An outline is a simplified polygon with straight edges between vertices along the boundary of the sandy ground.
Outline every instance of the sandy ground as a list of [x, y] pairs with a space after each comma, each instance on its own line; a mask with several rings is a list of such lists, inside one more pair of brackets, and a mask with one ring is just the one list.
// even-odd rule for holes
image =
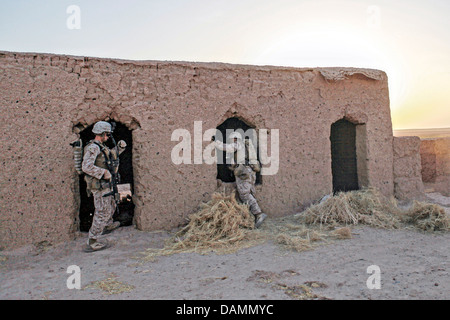
[[[158, 248], [163, 246], [163, 241], [171, 234], [167, 232], [141, 232], [131, 226], [121, 228], [105, 236], [114, 245], [109, 249], [93, 253], [84, 253], [81, 249], [85, 243], [87, 234], [83, 234], [76, 240], [48, 247], [24, 247], [16, 250], [0, 252], [0, 299], [54, 299], [101, 300], [114, 299], [203, 299], [232, 300], [243, 299], [260, 300], [271, 299], [284, 300], [312, 298], [317, 299], [450, 299], [450, 233], [427, 233], [411, 230], [384, 230], [367, 227], [356, 227], [352, 229], [353, 239], [338, 240], [310, 251], [298, 252], [287, 251], [274, 243], [268, 242], [230, 254], [207, 254], [185, 253], [159, 257], [153, 261], [143, 261], [139, 253], [148, 248]], [[374, 264], [380, 268], [381, 289], [368, 289], [366, 282], [371, 275], [366, 268]], [[66, 272], [72, 264], [80, 267], [81, 289], [69, 289], [66, 282], [72, 274]], [[450, 215], [450, 198], [434, 193], [428, 195], [430, 200], [442, 205]]]

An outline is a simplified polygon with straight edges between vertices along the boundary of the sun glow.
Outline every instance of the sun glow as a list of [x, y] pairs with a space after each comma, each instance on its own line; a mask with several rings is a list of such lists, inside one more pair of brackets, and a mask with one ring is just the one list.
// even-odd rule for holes
[[412, 79], [412, 71], [405, 62], [403, 57], [399, 55], [398, 51], [394, 50], [388, 38], [383, 38], [381, 34], [372, 30], [367, 30], [342, 26], [332, 29], [319, 25], [304, 31], [297, 30], [276, 39], [253, 59], [253, 64], [264, 65], [278, 65], [300, 67], [356, 67], [378, 69], [387, 73], [390, 93], [391, 106], [394, 110], [406, 102]]
[[109, 1], [107, 6], [100, 1], [77, 0], [81, 15], [81, 28], [76, 30], [67, 29], [66, 1], [48, 0], [44, 6], [39, 1], [0, 1], [0, 42], [4, 51], [61, 53], [62, 54], [140, 60], [164, 60], [214, 62], [302, 67], [349, 67], [370, 68], [385, 71], [388, 77], [393, 126], [397, 129], [435, 127], [450, 127], [450, 35], [449, 2], [444, 0], [399, 0], [395, 1], [381, 0], [245, 0], [210, 1], [204, 0], [179, 1], [175, 0], [135, 0], [127, 2]]

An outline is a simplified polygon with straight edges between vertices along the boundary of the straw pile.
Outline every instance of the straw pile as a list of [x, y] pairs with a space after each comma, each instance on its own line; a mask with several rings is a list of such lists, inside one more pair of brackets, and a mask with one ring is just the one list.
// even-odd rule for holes
[[394, 201], [385, 198], [377, 191], [373, 189], [365, 189], [365, 190], [346, 192], [340, 192], [320, 203], [312, 206], [298, 215], [301, 221], [307, 224], [313, 224], [324, 225], [334, 227], [338, 225], [351, 225], [364, 224], [389, 229], [394, 229], [399, 227], [399, 221], [395, 215], [399, 210]]
[[166, 242], [166, 246], [162, 250], [154, 249], [148, 249], [146, 253], [147, 257], [161, 255], [166, 255], [181, 252], [190, 252], [205, 253], [211, 251], [218, 253], [230, 253], [242, 248], [251, 246], [260, 240], [259, 233], [255, 231], [251, 232], [254, 228], [254, 217], [250, 212], [248, 206], [237, 202], [235, 195], [235, 190], [229, 196], [219, 193], [214, 193], [210, 201], [201, 204], [199, 210], [195, 213], [189, 216], [189, 221], [187, 225], [180, 230], [170, 239]]
[[330, 228], [343, 225], [356, 225], [360, 224], [385, 229], [397, 229], [403, 227], [412, 227], [426, 231], [444, 231], [449, 230], [450, 220], [443, 208], [435, 204], [426, 203], [415, 201], [413, 205], [407, 209], [400, 209], [394, 199], [388, 199], [375, 189], [366, 189], [355, 191], [338, 193], [322, 202], [312, 206], [303, 212], [297, 215], [301, 222], [311, 225]]
[[450, 219], [443, 208], [435, 204], [424, 203], [422, 202], [414, 201], [413, 205], [407, 210], [406, 214], [400, 216], [403, 222], [411, 225], [420, 230], [432, 232], [433, 231], [450, 231]]
[[229, 196], [219, 193], [214, 193], [210, 201], [202, 204], [197, 212], [189, 216], [189, 223], [177, 232], [167, 241], [163, 249], [150, 248], [143, 252], [144, 260], [152, 260], [158, 256], [184, 252], [196, 252], [201, 254], [213, 251], [219, 254], [229, 253], [270, 240], [290, 250], [299, 252], [313, 249], [319, 245], [325, 244], [335, 240], [352, 238], [351, 226], [364, 225], [387, 229], [398, 229], [404, 227], [409, 227], [426, 231], [445, 231], [450, 230], [450, 220], [442, 207], [432, 204], [417, 202], [407, 209], [400, 209], [394, 199], [389, 199], [385, 197], [375, 189], [367, 189], [358, 191], [344, 192], [328, 197], [319, 203], [296, 215], [277, 218], [271, 218], [266, 220], [260, 229], [254, 229], [254, 218], [247, 205], [237, 202], [234, 190]]

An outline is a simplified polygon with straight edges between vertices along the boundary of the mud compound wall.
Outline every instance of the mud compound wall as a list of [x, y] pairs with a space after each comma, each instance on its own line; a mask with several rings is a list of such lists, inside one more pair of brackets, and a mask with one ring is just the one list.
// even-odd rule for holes
[[425, 187], [429, 192], [439, 192], [446, 196], [450, 196], [450, 138], [437, 138], [433, 139], [424, 139], [421, 141], [420, 150], [422, 171], [422, 176]]
[[[269, 142], [279, 130], [279, 168], [276, 174], [263, 176], [262, 183], [256, 187], [260, 207], [271, 217], [295, 213], [308, 204], [333, 190], [333, 176], [331, 162], [330, 132], [332, 124], [343, 118], [355, 125], [359, 187], [374, 186], [387, 195], [393, 195], [393, 160], [392, 135], [387, 78], [384, 71], [344, 68], [307, 69], [220, 64], [147, 61], [143, 62], [41, 54], [0, 52], [0, 106], [1, 110], [0, 199], [1, 204], [0, 247], [5, 248], [45, 241], [52, 243], [72, 239], [77, 229], [77, 221], [80, 199], [77, 174], [73, 166], [71, 142], [77, 139], [81, 130], [99, 120], [116, 120], [132, 130], [135, 216], [135, 225], [142, 230], [169, 229], [185, 222], [187, 216], [196, 210], [201, 201], [206, 201], [217, 188], [217, 166], [208, 164], [174, 164], [171, 157], [172, 149], [180, 142], [170, 139], [175, 129], [185, 129], [192, 134], [192, 159], [194, 159], [194, 121], [201, 121], [203, 131], [216, 128], [228, 118], [237, 117], [256, 130], [269, 129]], [[211, 142], [203, 140], [202, 147], [207, 147]]]
[[396, 198], [400, 200], [406, 200], [419, 199], [424, 196], [424, 186], [422, 180], [422, 171], [420, 151], [421, 141], [419, 137], [394, 137], [394, 141], [393, 145], [394, 151], [394, 193]]

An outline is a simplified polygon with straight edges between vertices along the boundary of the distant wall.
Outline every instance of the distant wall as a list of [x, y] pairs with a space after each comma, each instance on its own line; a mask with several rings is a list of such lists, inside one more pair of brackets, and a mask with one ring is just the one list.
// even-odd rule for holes
[[424, 139], [421, 141], [420, 150], [422, 171], [422, 176], [425, 186], [428, 191], [433, 191], [442, 193], [443, 195], [450, 196], [450, 138], [437, 138], [435, 139]]
[[408, 200], [420, 198], [424, 196], [424, 188], [422, 180], [420, 151], [421, 141], [419, 137], [394, 137], [393, 143], [394, 155], [394, 193], [396, 198], [402, 200]]
[[[356, 125], [359, 187], [370, 186], [378, 188], [386, 195], [393, 195], [393, 160], [392, 133], [387, 76], [383, 71], [351, 68], [292, 68], [203, 63], [149, 61], [131, 61], [43, 54], [0, 52], [0, 105], [2, 117], [0, 143], [0, 200], [1, 204], [0, 247], [5, 248], [44, 241], [55, 242], [72, 239], [77, 229], [77, 219], [80, 202], [78, 179], [72, 160], [72, 149], [69, 144], [78, 138], [80, 131], [97, 121], [112, 119], [125, 125], [132, 131], [135, 217], [135, 224], [141, 230], [170, 229], [183, 223], [188, 215], [196, 210], [201, 201], [207, 201], [217, 188], [217, 165], [201, 164], [173, 164], [170, 151], [179, 143], [170, 139], [175, 129], [186, 129], [193, 135], [194, 121], [201, 121], [203, 130], [215, 128], [231, 117], [237, 117], [256, 129], [279, 129], [279, 169], [276, 175], [263, 176], [262, 184], [257, 186], [257, 196], [261, 207], [271, 218], [294, 213], [309, 203], [332, 191], [330, 129], [334, 122], [344, 118]], [[205, 148], [211, 142], [202, 140], [201, 147]], [[269, 143], [274, 135], [270, 132]]]

